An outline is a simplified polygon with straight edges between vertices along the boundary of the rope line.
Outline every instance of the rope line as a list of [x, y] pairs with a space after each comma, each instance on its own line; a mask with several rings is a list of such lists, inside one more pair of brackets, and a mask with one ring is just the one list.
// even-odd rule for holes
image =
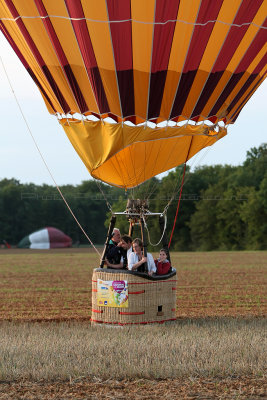
[[173, 186], [173, 190], [172, 195], [169, 201], [165, 207], [163, 211], [164, 216], [167, 212], [169, 207], [173, 201], [176, 195], [176, 191], [178, 191], [181, 189], [181, 185], [178, 190], [177, 189], [180, 179], [181, 175], [181, 170], [179, 170], [179, 173], [177, 181], [174, 185], [171, 186]]
[[[200, 152], [197, 153], [192, 160], [192, 162], [190, 166], [190, 168], [196, 168], [199, 163], [203, 161], [206, 156], [207, 156], [211, 149], [211, 146], [208, 146], [205, 150], [205, 151], [199, 159]], [[180, 169], [179, 175], [177, 181], [173, 186], [173, 193], [169, 201], [165, 207], [163, 213], [164, 214], [166, 214], [169, 207], [175, 198], [176, 190], [179, 191], [181, 189], [181, 185], [178, 190], [177, 189], [181, 174], [182, 171]], [[189, 175], [188, 177], [188, 174], [185, 178], [183, 186], [190, 180], [191, 176]]]
[[146, 223], [145, 218], [143, 218], [144, 224], [145, 227], [147, 231], [149, 244], [154, 247], [158, 246], [161, 243], [166, 230], [167, 224], [167, 216], [165, 213], [164, 218], [164, 227], [162, 235], [159, 241], [157, 242], [159, 243], [154, 244], [151, 242], [149, 230]]
[[181, 187], [179, 197], [176, 213], [174, 222], [170, 238], [168, 246], [169, 249], [170, 247], [174, 231], [176, 224], [178, 214], [180, 203], [182, 192], [183, 187], [184, 179], [186, 168], [186, 162], [184, 165], [184, 169], [183, 174]]
[[240, 28], [244, 26], [252, 25], [260, 29], [267, 29], [267, 26], [257, 24], [253, 21], [249, 22], [245, 22], [240, 24], [230, 23], [220, 20], [209, 20], [203, 23], [195, 22], [189, 22], [184, 20], [178, 19], [172, 19], [162, 22], [146, 22], [130, 18], [122, 20], [100, 20], [82, 17], [81, 18], [67, 17], [59, 15], [34, 16], [22, 15], [15, 18], [10, 18], [6, 17], [0, 18], [0, 21], [8, 21], [15, 22], [20, 19], [39, 19], [56, 18], [64, 20], [73, 21], [86, 21], [100, 23], [106, 23], [104, 24], [110, 23], [115, 24], [119, 23], [132, 22], [147, 25], [165, 25], [169, 23], [183, 23], [188, 25], [201, 26], [205, 26], [211, 23], [218, 23], [223, 24], [227, 26]]
[[113, 214], [113, 212], [112, 207], [107, 198], [103, 190], [102, 190], [100, 182], [95, 178], [94, 179], [95, 181], [98, 187], [98, 188], [102, 194], [106, 202], [106, 204], [111, 213]]
[[98, 253], [99, 257], [101, 257], [101, 255], [94, 245], [93, 243], [82, 227], [69, 205], [61, 191], [54, 178], [45, 160], [35, 139], [32, 133], [29, 125], [26, 119], [22, 109], [18, 100], [8, 75], [2, 59], [0, 55], [0, 57], [1, 63], [6, 76], [10, 87], [13, 94], [18, 107], [20, 111], [22, 117], [26, 125], [28, 131], [40, 156], [48, 172], [58, 191], [60, 195], [67, 207], [77, 224], [89, 242], [97, 253]]

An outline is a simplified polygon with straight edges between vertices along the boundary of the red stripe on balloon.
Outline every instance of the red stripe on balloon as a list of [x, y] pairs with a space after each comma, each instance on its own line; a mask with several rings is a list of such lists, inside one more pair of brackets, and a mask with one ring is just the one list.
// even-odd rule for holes
[[173, 36], [176, 24], [176, 21], [180, 2], [176, 0], [168, 0], [168, 7], [166, 7], [166, 0], [158, 0], [156, 6], [155, 20], [153, 44], [153, 50], [151, 70], [152, 73], [165, 70], [168, 68], [169, 59], [173, 40]]
[[[244, 72], [249, 66], [253, 60], [256, 56], [261, 50], [266, 43], [267, 39], [266, 29], [260, 29], [250, 45], [249, 48], [245, 54], [237, 68], [236, 67], [235, 73]], [[267, 28], [267, 18], [266, 18], [263, 25], [264, 28]]]
[[1, 20], [0, 23], [0, 29], [3, 34], [13, 49], [31, 77], [52, 109], [56, 114], [56, 110], [53, 105], [51, 101], [40, 82], [37, 78], [33, 71], [24, 57], [20, 51], [2, 22]]
[[86, 68], [91, 85], [93, 91], [101, 114], [109, 111], [108, 101], [107, 100], [100, 74], [90, 37], [81, 3], [79, 1], [65, 0], [65, 2], [69, 15], [72, 19], [71, 21], [76, 37], [83, 60]]
[[[248, 29], [255, 16], [258, 9], [263, 0], [252, 2], [249, 0], [244, 0], [241, 5], [232, 24], [239, 25], [246, 23], [248, 25], [240, 26], [232, 26], [229, 31], [228, 35], [225, 41], [214, 65], [196, 106], [192, 114], [192, 117], [200, 115], [205, 106], [207, 101], [211, 95], [214, 91], [217, 85], [240, 43]], [[214, 114], [212, 110], [208, 116], [212, 116]]]
[[194, 31], [186, 59], [181, 78], [175, 98], [173, 107], [171, 113], [171, 118], [181, 115], [184, 107], [196, 74], [204, 52], [212, 32], [215, 22], [208, 22], [216, 20], [224, 0], [215, 0], [211, 2], [202, 1], [196, 22], [198, 24], [205, 24], [203, 25], [195, 25]]
[[166, 0], [158, 0], [156, 5], [155, 18], [155, 23], [163, 23], [158, 25], [154, 25], [154, 29], [153, 48], [151, 69], [150, 84], [148, 119], [158, 117], [160, 112], [166, 78], [173, 38], [179, 6], [179, 1], [175, 0], [170, 0], [168, 3], [168, 7], [166, 7]]
[[39, 13], [43, 17], [47, 17], [42, 20], [56, 53], [60, 63], [64, 71], [70, 87], [72, 91], [73, 95], [81, 113], [88, 111], [88, 107], [73, 72], [65, 54], [52, 24], [45, 8], [43, 4], [42, 0], [34, 0]]
[[231, 113], [231, 111], [235, 106], [237, 103], [245, 93], [252, 84], [254, 80], [258, 77], [259, 72], [263, 69], [267, 62], [267, 54], [264, 55], [264, 56], [258, 64], [248, 79], [242, 87], [229, 106], [229, 113]]
[[70, 108], [50, 72], [35, 44], [32, 39], [21, 18], [18, 19], [19, 15], [16, 9], [11, 0], [6, 0], [6, 4], [14, 19], [18, 18], [16, 23], [20, 30], [31, 51], [39, 65], [42, 69], [45, 76], [54, 93], [64, 112], [66, 113], [70, 111]]
[[262, 77], [260, 77], [260, 78], [252, 88], [245, 98], [239, 106], [235, 112], [232, 116], [231, 119], [231, 121], [233, 124], [238, 117], [242, 109], [247, 102], [253, 94], [254, 92], [260, 84], [264, 81], [267, 76], [267, 72], [266, 71]]
[[[233, 74], [225, 88], [217, 101], [211, 111], [211, 115], [215, 115], [221, 107], [222, 107], [226, 100], [240, 80], [243, 77], [246, 70], [243, 70], [243, 72], [235, 73]], [[242, 94], [238, 95], [243, 92], [244, 93], [256, 77], [259, 71], [266, 65], [266, 53], [265, 55], [257, 67], [257, 70], [258, 71], [253, 71], [251, 75], [254, 78], [250, 81], [249, 85], [248, 83], [243, 85], [241, 90], [235, 99], [237, 99], [235, 103], [233, 101], [231, 104], [228, 108], [229, 113], [230, 112], [232, 104], [234, 104], [241, 98]], [[252, 49], [251, 53], [253, 53], [253, 58], [255, 57], [257, 53], [254, 53], [254, 49], [252, 45], [251, 47]]]
[[217, 19], [219, 13], [223, 3], [223, 0], [214, 0], [211, 2], [202, 2], [198, 15], [196, 23], [199, 24], [204, 24], [202, 25], [196, 25], [193, 34], [185, 64], [183, 69], [183, 73], [191, 71], [197, 70], [201, 61], [204, 52], [208, 42], [212, 33], [213, 28], [216, 22], [212, 22]]
[[131, 4], [130, 0], [107, 0], [107, 6], [111, 32], [113, 44], [114, 54], [116, 65], [117, 71], [122, 71], [132, 69], [133, 65], [132, 54], [132, 40], [131, 13]]
[[[235, 18], [233, 22], [234, 25], [243, 25], [243, 26], [233, 26], [231, 27], [225, 42], [214, 66], [212, 72], [225, 70], [240, 43], [250, 26], [250, 24], [253, 20], [263, 0], [254, 1], [248, 0], [244, 0], [241, 5]], [[243, 24], [248, 24], [244, 25]]]
[[131, 10], [131, 4], [130, 0], [107, 0], [107, 7], [110, 24], [110, 31], [113, 45], [114, 59], [118, 82], [120, 99], [122, 111], [122, 116], [125, 117], [130, 116], [135, 114], [134, 90], [133, 73], [132, 37]]

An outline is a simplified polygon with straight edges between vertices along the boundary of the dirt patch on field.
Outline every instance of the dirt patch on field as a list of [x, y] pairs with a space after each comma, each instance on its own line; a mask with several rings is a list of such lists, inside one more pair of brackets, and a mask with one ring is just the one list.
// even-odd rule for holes
[[34, 399], [42, 399], [46, 400], [59, 399], [119, 399], [174, 399], [207, 399], [262, 399], [267, 397], [267, 386], [266, 382], [263, 378], [247, 377], [241, 377], [218, 380], [190, 378], [190, 379], [153, 381], [149, 380], [121, 381], [110, 380], [103, 382], [99, 380], [91, 381], [84, 380], [77, 382], [59, 382], [49, 383], [45, 382], [33, 383], [24, 381], [13, 383], [4, 383], [0, 384], [0, 399], [25, 399], [29, 400]]
[[[91, 312], [91, 280], [93, 268], [98, 266], [99, 260], [97, 256], [86, 249], [67, 249], [47, 251], [11, 250], [0, 251], [3, 255], [0, 259], [0, 320], [46, 321], [53, 320], [89, 320]], [[210, 253], [172, 253], [173, 264], [177, 269], [177, 309], [176, 314], [178, 318], [189, 317], [237, 316], [261, 316], [266, 315], [267, 308], [266, 297], [266, 278], [267, 252], [214, 252]]]

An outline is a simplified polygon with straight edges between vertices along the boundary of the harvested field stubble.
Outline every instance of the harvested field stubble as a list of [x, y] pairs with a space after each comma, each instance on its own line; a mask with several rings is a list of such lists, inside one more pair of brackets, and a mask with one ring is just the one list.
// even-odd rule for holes
[[267, 252], [172, 253], [173, 266], [177, 267], [177, 321], [171, 325], [115, 328], [90, 327], [91, 291], [92, 269], [98, 265], [98, 258], [86, 249], [69, 249], [48, 251], [0, 250], [0, 399], [126, 399], [256, 399], [267, 398], [266, 387], [266, 373], [264, 361], [266, 321], [262, 318], [266, 313], [266, 276]]
[[103, 379], [134, 379], [138, 378], [155, 379], [178, 378], [187, 376], [196, 377], [210, 377], [223, 378], [231, 376], [264, 376], [267, 346], [264, 336], [267, 322], [263, 319], [250, 319], [218, 318], [216, 319], [184, 320], [169, 324], [161, 325], [115, 328], [108, 329], [101, 326], [92, 327], [86, 323], [23, 323], [3, 322], [0, 326], [0, 351], [1, 355], [0, 370], [0, 381], [12, 381], [22, 379], [29, 379], [34, 381], [45, 380], [63, 380], [99, 377]]
[[[91, 280], [93, 268], [97, 267], [99, 262], [98, 257], [85, 249], [68, 249], [66, 250], [34, 251], [28, 250], [0, 250], [0, 320], [37, 321], [54, 320], [89, 320], [91, 312]], [[177, 317], [238, 316], [265, 316], [267, 311], [266, 292], [266, 280], [267, 252], [212, 252], [208, 253], [172, 253], [172, 263], [177, 269]]]

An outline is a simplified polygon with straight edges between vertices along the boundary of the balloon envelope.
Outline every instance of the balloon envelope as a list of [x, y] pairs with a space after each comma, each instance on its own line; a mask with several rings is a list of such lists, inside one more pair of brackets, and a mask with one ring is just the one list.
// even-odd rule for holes
[[51, 227], [48, 227], [32, 233], [21, 240], [18, 245], [19, 248], [44, 249], [45, 249], [71, 247], [72, 243], [72, 239], [61, 231], [55, 228]]
[[[233, 123], [246, 103], [266, 76], [266, 64], [267, 0], [167, 0], [12, 0], [0, 0], [0, 28], [39, 88], [50, 113], [64, 116], [61, 123], [70, 140], [91, 174], [97, 178], [117, 186], [132, 187], [153, 176], [187, 160], [199, 150], [212, 144], [227, 133], [223, 129], [217, 137], [214, 128], [208, 126], [208, 121], [214, 124], [222, 120], [225, 124]], [[149, 121], [157, 123], [164, 121], [191, 121], [198, 123], [205, 121], [197, 131], [197, 139], [189, 124], [183, 127], [156, 127], [152, 130], [145, 125], [142, 135], [137, 124]], [[95, 124], [83, 119], [90, 114], [102, 119], [109, 116], [119, 124], [115, 129], [104, 123]], [[126, 121], [135, 124], [136, 135], [124, 125]], [[75, 112], [82, 115], [82, 121], [70, 118]], [[137, 167], [147, 171], [142, 175], [131, 170]], [[147, 162], [148, 158], [153, 158], [155, 163]], [[93, 154], [96, 148], [97, 157]]]

